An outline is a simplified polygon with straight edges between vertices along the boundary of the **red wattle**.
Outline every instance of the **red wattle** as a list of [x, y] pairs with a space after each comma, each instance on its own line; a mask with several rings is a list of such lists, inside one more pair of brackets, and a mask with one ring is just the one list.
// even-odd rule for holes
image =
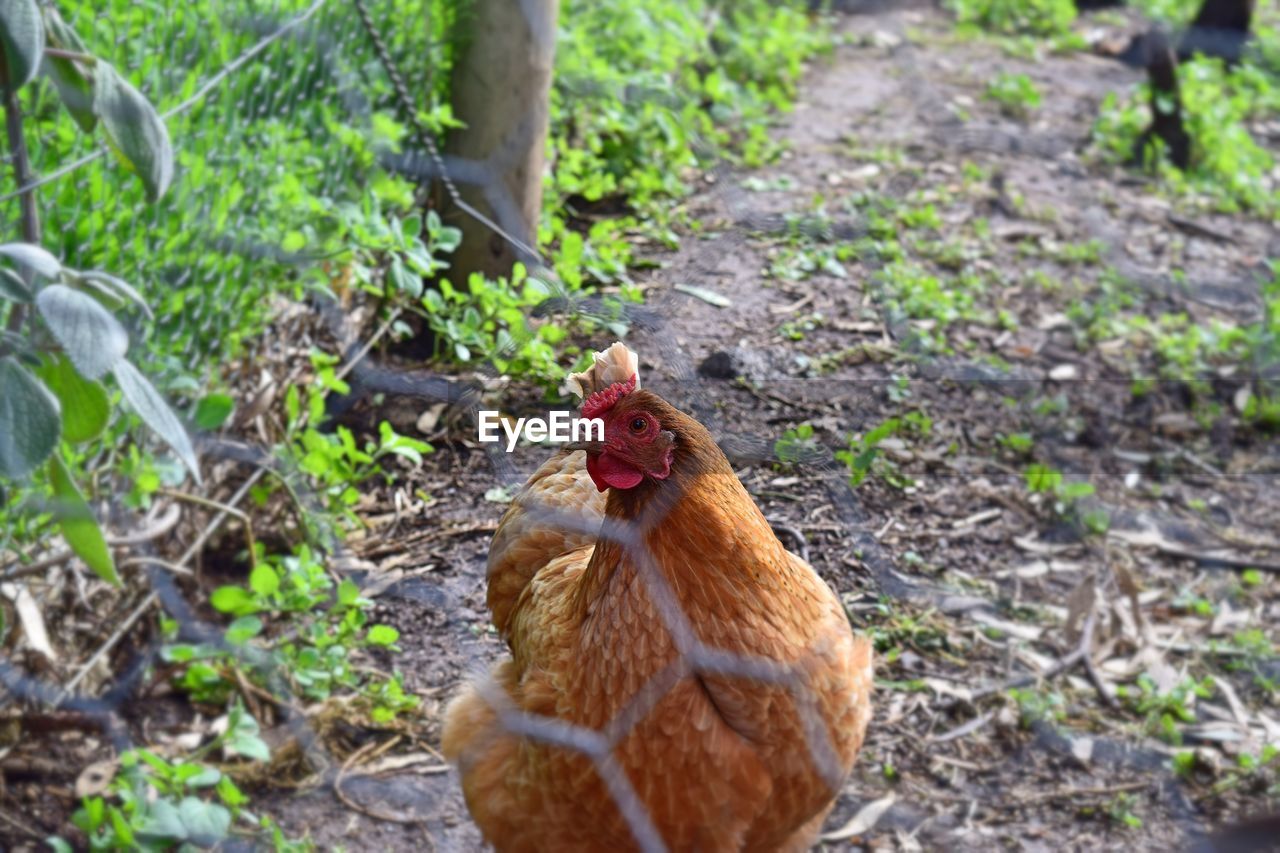
[[598, 456], [588, 455], [586, 465], [588, 473], [599, 491], [604, 492], [607, 488], [630, 489], [638, 485], [643, 479], [643, 473], [606, 451]]

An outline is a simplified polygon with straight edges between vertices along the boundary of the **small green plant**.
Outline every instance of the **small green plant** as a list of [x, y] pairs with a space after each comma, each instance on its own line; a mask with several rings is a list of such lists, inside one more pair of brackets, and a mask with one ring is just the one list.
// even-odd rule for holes
[[[209, 848], [230, 838], [234, 820], [257, 823], [242, 807], [249, 801], [229, 775], [204, 760], [218, 751], [227, 759], [268, 761], [270, 752], [253, 717], [237, 703], [229, 712], [219, 734], [191, 756], [173, 761], [147, 749], [132, 749], [120, 754], [114, 776], [100, 793], [85, 797], [72, 822], [88, 837], [90, 851], [130, 849], [157, 851], [180, 845], [189, 848]], [[62, 839], [50, 840], [55, 849], [71, 849]], [[270, 829], [269, 822], [263, 821], [263, 829]]]
[[[110, 373], [129, 408], [169, 444], [198, 481], [199, 473], [194, 450], [184, 427], [151, 382], [125, 358], [131, 340], [114, 312], [130, 302], [148, 315], [150, 310], [130, 284], [100, 271], [81, 272], [67, 268], [46, 251], [29, 243], [0, 244], [0, 255], [18, 269], [0, 268], [0, 303], [10, 302], [9, 331], [0, 332], [0, 438], [0, 478], [23, 481], [47, 463], [44, 477], [56, 499], [54, 513], [65, 540], [95, 573], [111, 583], [120, 583], [115, 566], [99, 526], [72, 475], [68, 462], [75, 446], [97, 441], [106, 429], [111, 415], [111, 398], [102, 380]], [[37, 312], [28, 318], [24, 311], [32, 305]]]
[[881, 445], [889, 438], [901, 435], [921, 437], [928, 436], [933, 422], [923, 412], [913, 411], [901, 417], [888, 419], [860, 436], [856, 435], [849, 438], [848, 449], [837, 451], [835, 457], [846, 464], [850, 473], [850, 484], [855, 488], [859, 486], [873, 473], [895, 487], [904, 488], [914, 485], [914, 480], [901, 473], [896, 464], [884, 456]]
[[1094, 496], [1095, 488], [1088, 482], [1067, 482], [1061, 471], [1039, 463], [1033, 463], [1024, 469], [1024, 480], [1029, 491], [1049, 495], [1054, 499], [1053, 510], [1059, 516], [1076, 520], [1090, 533], [1101, 535], [1110, 527], [1110, 516], [1104, 509], [1087, 506], [1086, 499]]
[[1056, 722], [1066, 716], [1066, 702], [1062, 694], [1048, 689], [1029, 688], [1011, 688], [1008, 693], [1018, 707], [1021, 725], [1028, 728], [1034, 723], [1042, 721]]
[[984, 94], [985, 98], [998, 104], [1002, 112], [1012, 117], [1025, 119], [1040, 106], [1042, 99], [1041, 93], [1030, 77], [1024, 74], [1015, 74], [1007, 72], [1001, 72], [989, 83]]
[[1213, 679], [1206, 678], [1198, 682], [1190, 678], [1185, 678], [1166, 692], [1161, 692], [1152, 678], [1145, 673], [1139, 676], [1134, 686], [1121, 685], [1117, 687], [1117, 697], [1136, 713], [1143, 717], [1145, 731], [1175, 745], [1180, 744], [1182, 740], [1179, 724], [1196, 722], [1194, 707], [1196, 698], [1207, 698], [1213, 695]]
[[1119, 793], [1107, 806], [1107, 816], [1118, 825], [1131, 829], [1140, 829], [1144, 823], [1135, 810], [1138, 803], [1137, 795], [1128, 793]]
[[[252, 494], [259, 503], [264, 503], [279, 485], [289, 493], [306, 527], [306, 539], [326, 545], [333, 541], [332, 519], [344, 520], [349, 525], [359, 524], [353, 509], [360, 497], [358, 485], [380, 474], [389, 481], [391, 475], [381, 467], [388, 457], [400, 457], [415, 465], [421, 465], [423, 456], [434, 451], [429, 443], [398, 434], [386, 421], [379, 423], [379, 438], [359, 444], [349, 428], [339, 425], [329, 431], [316, 426], [323, 423], [326, 396], [331, 393], [346, 394], [351, 389], [337, 373], [338, 357], [314, 349], [309, 355], [314, 373], [312, 381], [301, 385], [291, 385], [285, 393], [286, 434], [276, 451], [290, 463], [278, 478], [255, 487]], [[303, 491], [321, 496], [323, 511], [317, 512], [311, 503], [300, 500], [298, 496]]]
[[[209, 600], [215, 609], [234, 618], [225, 630], [226, 646], [170, 642], [162, 648], [163, 659], [182, 666], [174, 682], [198, 703], [223, 704], [231, 694], [238, 669], [259, 682], [271, 674], [283, 674], [297, 694], [313, 701], [324, 701], [341, 690], [360, 697], [360, 704], [373, 724], [384, 724], [417, 707], [419, 699], [404, 691], [401, 675], [372, 676], [353, 664], [353, 655], [362, 650], [395, 649], [400, 633], [388, 624], [369, 624], [368, 610], [373, 602], [360, 596], [359, 587], [349, 579], [335, 584], [316, 554], [304, 544], [287, 556], [258, 554], [246, 585], [225, 585], [215, 590]], [[166, 631], [173, 634], [177, 625], [168, 625]]]
[[869, 620], [868, 630], [878, 654], [882, 655], [886, 663], [893, 663], [906, 648], [924, 656], [950, 651], [951, 645], [945, 626], [931, 609], [917, 614], [897, 607], [885, 599], [877, 603]]
[[821, 447], [814, 435], [814, 429], [812, 425], [805, 423], [788, 429], [774, 442], [774, 452], [781, 465], [788, 466], [813, 460], [822, 457]]
[[806, 334], [821, 328], [825, 323], [825, 316], [818, 312], [798, 316], [779, 325], [778, 332], [782, 337], [792, 341], [801, 341], [805, 339]]
[[491, 364], [502, 373], [526, 376], [552, 383], [561, 379], [563, 372], [557, 361], [557, 346], [569, 335], [565, 328], [553, 322], [532, 326], [528, 310], [554, 294], [552, 288], [540, 279], [529, 277], [523, 265], [516, 264], [510, 279], [491, 280], [479, 274], [471, 276], [465, 289], [453, 286], [448, 280], [441, 280], [439, 290], [427, 290], [422, 297], [429, 324], [438, 334], [437, 341], [442, 355], [451, 355], [461, 361], [482, 360]]
[[1228, 70], [1220, 60], [1196, 57], [1178, 67], [1184, 120], [1193, 144], [1191, 168], [1184, 174], [1167, 162], [1161, 140], [1153, 136], [1142, 151], [1135, 151], [1149, 124], [1150, 84], [1144, 84], [1128, 99], [1112, 94], [1105, 99], [1094, 132], [1095, 145], [1106, 160], [1126, 163], [1136, 155], [1145, 166], [1154, 170], [1176, 195], [1198, 194], [1212, 201], [1218, 209], [1231, 212], [1243, 210], [1272, 215], [1280, 205], [1280, 190], [1274, 178], [1274, 155], [1251, 137], [1249, 122], [1280, 112], [1280, 91], [1270, 74], [1246, 62]]
[[1075, 19], [1076, 9], [1073, 0], [948, 0], [947, 5], [955, 12], [960, 23], [977, 26], [1000, 33], [1009, 34], [1027, 33], [1038, 35], [1058, 35], [1067, 31]]

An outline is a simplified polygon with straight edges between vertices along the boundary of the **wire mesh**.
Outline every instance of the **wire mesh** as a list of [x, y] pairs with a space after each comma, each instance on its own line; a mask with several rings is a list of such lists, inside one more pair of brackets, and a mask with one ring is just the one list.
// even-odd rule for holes
[[[401, 112], [407, 95], [420, 106], [441, 94], [452, 9], [446, 2], [393, 0], [286, 2], [228, 1], [215, 22], [176, 8], [124, 2], [64, 4], [64, 16], [86, 38], [90, 51], [123, 68], [167, 117], [183, 177], [162, 202], [150, 205], [134, 182], [86, 136], [67, 132], [69, 119], [50, 119], [52, 129], [31, 141], [47, 244], [71, 266], [110, 270], [164, 297], [154, 334], [182, 340], [189, 359], [253, 343], [260, 330], [243, 326], [250, 307], [275, 294], [280, 280], [298, 280], [319, 259], [280, 248], [289, 232], [306, 230], [308, 212], [277, 191], [284, 173], [314, 196], [339, 197], [371, 176], [379, 163], [366, 146], [377, 111]], [[641, 850], [665, 850], [664, 840], [612, 751], [680, 680], [703, 675], [729, 676], [785, 687], [804, 722], [809, 759], [836, 795], [843, 776], [829, 730], [814, 705], [803, 666], [727, 652], [704, 645], [637, 530], [623, 521], [568, 515], [548, 506], [539, 523], [619, 542], [637, 564], [646, 596], [655, 603], [677, 655], [629, 699], [622, 711], [600, 731], [524, 712], [499, 687], [482, 681], [480, 689], [509, 734], [583, 754], [592, 761]], [[75, 688], [97, 658], [61, 688], [32, 679], [5, 662], [0, 677], [12, 696], [99, 716], [120, 746], [129, 739], [115, 716], [159, 651], [154, 646], [99, 696], [78, 695]], [[846, 479], [826, 457], [804, 469], [819, 477], [884, 592], [908, 596], [920, 588], [899, 576], [870, 531]], [[219, 645], [236, 655], [250, 655], [198, 615], [168, 573], [153, 568], [148, 574], [154, 589], [123, 619], [116, 640], [156, 602], [181, 625], [180, 638]], [[368, 389], [413, 393], [475, 412], [480, 405], [476, 389], [443, 381], [420, 382], [356, 360], [350, 374]], [[442, 159], [428, 135], [403, 145], [400, 169], [428, 178], [448, 177], [500, 186], [484, 165]], [[619, 92], [638, 103], [665, 103], [664, 81], [567, 80], [556, 97]], [[210, 441], [203, 446], [208, 457], [239, 460], [257, 470], [227, 503], [236, 506], [259, 476], [282, 465], [260, 450]], [[670, 374], [694, 381], [696, 368], [675, 339], [653, 335], [656, 356]], [[933, 362], [921, 351], [929, 381], [983, 382], [965, 367]], [[1000, 135], [954, 137], [949, 144], [1026, 151], [1027, 140]], [[584, 298], [562, 296], [545, 311], [615, 316]], [[497, 482], [510, 483], [519, 477], [511, 458], [492, 448], [488, 457]], [[632, 309], [626, 319], [652, 333], [665, 323], [656, 312]], [[324, 315], [338, 340], [352, 339], [340, 313], [329, 308]], [[537, 254], [512, 235], [508, 222], [492, 226], [524, 256]], [[53, 108], [46, 92], [28, 95], [33, 116]], [[2, 204], [5, 228], [17, 232], [16, 205]], [[430, 27], [376, 25], [404, 18], [431, 22]], [[894, 335], [912, 346], [906, 319], [898, 317]], [[716, 416], [687, 394], [687, 406], [710, 421]], [[204, 542], [199, 538], [177, 562], [184, 567]], [[743, 438], [720, 428], [722, 445]], [[271, 688], [284, 697], [289, 689], [277, 678]], [[750, 217], [752, 204], [741, 198], [736, 203]], [[344, 131], [357, 127], [354, 143]], [[1012, 385], [1003, 375], [990, 381]]]

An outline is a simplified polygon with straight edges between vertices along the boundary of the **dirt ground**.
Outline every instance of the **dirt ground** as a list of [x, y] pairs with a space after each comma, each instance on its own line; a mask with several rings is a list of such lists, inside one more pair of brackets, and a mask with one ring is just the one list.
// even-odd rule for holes
[[[777, 165], [758, 171], [717, 170], [687, 205], [702, 229], [639, 278], [648, 294], [627, 341], [640, 353], [646, 382], [710, 426], [771, 521], [804, 539], [810, 560], [845, 600], [854, 623], [877, 638], [880, 692], [868, 742], [827, 826], [838, 830], [870, 802], [888, 806], [872, 829], [826, 845], [888, 849], [1174, 849], [1226, 821], [1277, 806], [1265, 780], [1231, 776], [1238, 755], [1280, 737], [1275, 691], [1259, 689], [1255, 675], [1280, 675], [1270, 653], [1241, 666], [1224, 640], [1252, 626], [1274, 632], [1278, 586], [1270, 574], [1246, 592], [1232, 567], [1277, 547], [1276, 448], [1229, 416], [1198, 422], [1179, 383], [1163, 383], [1141, 399], [1129, 387], [1149, 354], [1123, 339], [1082, 347], [1068, 307], [1097, 293], [1108, 265], [1139, 287], [1134, 310], [1244, 323], [1257, 318], [1260, 263], [1280, 251], [1280, 240], [1266, 223], [1210, 214], [1183, 215], [1142, 177], [1102, 168], [1084, 156], [1101, 99], [1136, 83], [1135, 72], [1103, 57], [1080, 54], [1021, 61], [986, 43], [957, 41], [939, 12], [903, 9], [843, 19], [844, 45], [809, 73], [797, 108], [776, 131], [788, 150]], [[504, 509], [485, 492], [522, 481], [546, 453], [526, 446], [508, 458], [487, 456], [467, 440], [470, 423], [446, 418], [433, 439], [440, 449], [411, 483], [435, 499], [393, 531], [371, 533], [364, 557], [410, 576], [381, 594], [382, 617], [403, 632], [397, 664], [428, 703], [429, 738], [438, 736], [438, 711], [461, 682], [504, 654], [483, 609], [483, 575], [488, 533]], [[1008, 322], [960, 321], [946, 331], [955, 354], [891, 361], [927, 323], [890, 316], [875, 261], [855, 260], [805, 276], [769, 274], [798, 242], [816, 249], [867, 233], [867, 222], [847, 200], [876, 195], [934, 204], [939, 238], [965, 245], [982, 219], [990, 234], [971, 264], [990, 284], [976, 299]], [[434, 849], [466, 851], [482, 848], [451, 774], [394, 776], [347, 786], [350, 797], [424, 822], [402, 826], [346, 810], [325, 789], [270, 804], [286, 828], [352, 848]], [[1187, 675], [1216, 678], [1217, 691], [1197, 703], [1181, 747], [1169, 746], [1116, 691], [1143, 671], [1174, 684]], [[830, 450], [906, 410], [927, 413], [930, 429], [884, 445], [884, 466], [854, 491]], [[1030, 459], [1095, 485], [1085, 504], [1111, 519], [1107, 536], [1089, 536], [1023, 482]], [[981, 94], [998, 71], [1026, 73], [1044, 92], [1044, 105], [1028, 120], [1010, 119]], [[812, 424], [816, 450], [798, 462], [779, 464], [774, 445], [785, 429]], [[510, 387], [501, 401], [514, 414], [536, 413], [544, 405], [533, 392]], [[1034, 438], [1029, 460], [1000, 444], [1011, 433]], [[1196, 770], [1175, 775], [1170, 757], [1195, 749]], [[1060, 248], [1091, 242], [1098, 256], [1082, 263]], [[674, 288], [681, 283], [712, 291], [720, 306]], [[1071, 658], [1086, 631], [1092, 667]], [[812, 233], [803, 224], [819, 205], [824, 217]], [[1213, 602], [1208, 616], [1186, 602]]]
[[[1265, 221], [1180, 210], [1140, 175], [1099, 166], [1086, 155], [1093, 123], [1106, 93], [1131, 89], [1138, 72], [1088, 53], [1016, 59], [989, 42], [956, 40], [947, 17], [931, 9], [896, 8], [841, 19], [842, 44], [809, 72], [797, 107], [775, 130], [787, 153], [764, 170], [709, 172], [686, 208], [699, 227], [676, 252], [651, 251], [654, 267], [636, 274], [647, 293], [626, 340], [640, 355], [645, 383], [708, 425], [787, 545], [802, 548], [879, 650], [877, 705], [867, 743], [826, 827], [852, 829], [826, 849], [1178, 849], [1228, 821], [1280, 807], [1274, 773], [1244, 771], [1241, 759], [1280, 739], [1275, 634], [1280, 605], [1276, 445], [1231, 416], [1241, 377], [1221, 374], [1210, 383], [1217, 416], [1196, 408], [1184, 382], [1159, 381], [1143, 396], [1131, 392], [1135, 375], [1152, 376], [1151, 352], [1124, 336], [1083, 344], [1080, 306], [1104, 303], [1113, 272], [1129, 283], [1124, 310], [1151, 315], [1186, 311], [1194, 324], [1256, 322], [1264, 260], [1280, 255], [1280, 238]], [[464, 415], [446, 411], [427, 435], [438, 451], [371, 503], [372, 529], [352, 546], [379, 590], [377, 619], [399, 628], [402, 652], [389, 659], [424, 702], [425, 742], [438, 743], [440, 709], [461, 683], [504, 655], [483, 603], [487, 540], [504, 508], [494, 488], [520, 484], [548, 452], [484, 453]], [[349, 773], [338, 798], [329, 784], [298, 793], [258, 791], [253, 807], [327, 848], [462, 851], [485, 849], [463, 803], [455, 772]], [[972, 313], [948, 325], [898, 310], [883, 255], [835, 256], [836, 247], [876, 236], [875, 199], [933, 209], [932, 223], [899, 236], [906, 258], [950, 283], [961, 268], [977, 274]], [[832, 450], [909, 411], [920, 415], [885, 441], [867, 479], [855, 489]], [[1144, 672], [1162, 696], [1191, 679], [1212, 681], [1206, 696], [1185, 698], [1180, 747], [1160, 738], [1160, 707], [1131, 698]], [[1030, 118], [1007, 118], [982, 92], [999, 71], [1027, 73], [1045, 96]], [[1051, 495], [1029, 491], [1023, 472], [1034, 461], [1096, 490], [1060, 509]], [[515, 415], [546, 411], [540, 392], [511, 385], [493, 399]], [[801, 423], [814, 427], [799, 455], [779, 460], [777, 441]], [[414, 424], [426, 405], [391, 400], [379, 415]], [[1175, 773], [1173, 755], [1190, 751], [1195, 762]], [[1106, 534], [1084, 522], [1103, 516]]]

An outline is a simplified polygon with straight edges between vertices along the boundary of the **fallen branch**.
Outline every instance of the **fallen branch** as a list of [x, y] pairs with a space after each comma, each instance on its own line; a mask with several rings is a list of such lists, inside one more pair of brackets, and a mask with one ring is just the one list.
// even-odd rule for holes
[[[54, 706], [60, 706], [99, 661], [108, 654], [149, 608], [159, 600], [159, 592], [153, 589], [134, 610], [121, 623], [106, 641], [90, 657], [61, 689], [53, 702]], [[203, 546], [208, 539], [234, 510], [234, 506], [240, 501], [266, 472], [266, 468], [258, 468], [240, 487], [229, 500], [227, 505], [213, 518], [197, 538], [186, 550], [176, 564], [185, 568], [187, 564]]]

